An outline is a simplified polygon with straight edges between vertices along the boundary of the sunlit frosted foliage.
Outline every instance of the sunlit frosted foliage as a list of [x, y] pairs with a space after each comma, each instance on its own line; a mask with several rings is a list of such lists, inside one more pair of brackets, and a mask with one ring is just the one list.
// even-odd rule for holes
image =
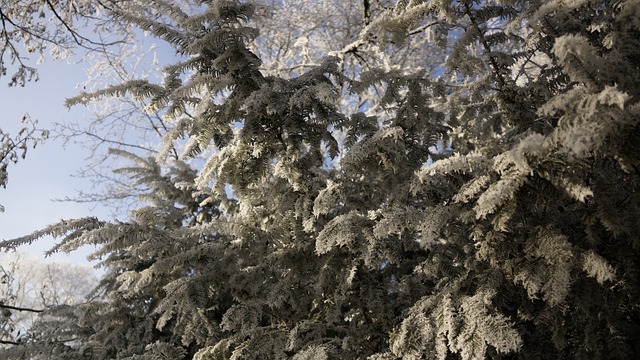
[[[119, 15], [121, 19], [167, 42], [183, 58], [163, 70], [163, 82], [135, 78], [70, 99], [70, 105], [126, 96], [139, 100], [168, 126], [161, 152], [138, 153], [121, 148], [113, 152], [131, 162], [117, 171], [140, 187], [139, 203], [122, 222], [106, 222], [91, 218], [56, 224], [29, 236], [0, 244], [9, 249], [48, 233], [63, 238], [57, 248], [68, 251], [83, 244], [96, 244], [106, 275], [98, 288], [105, 300], [68, 309], [67, 324], [77, 324], [75, 341], [66, 341], [50, 330], [22, 348], [35, 359], [39, 351], [74, 358], [156, 359], [166, 357], [190, 359], [452, 359], [517, 358], [636, 359], [640, 352], [638, 265], [640, 135], [638, 98], [640, 86], [637, 3], [600, 1], [383, 1], [283, 1], [203, 1], [156, 16], [153, 11]], [[286, 32], [272, 24], [285, 24], [288, 13], [301, 24], [288, 23]], [[415, 56], [439, 48], [432, 58]]]

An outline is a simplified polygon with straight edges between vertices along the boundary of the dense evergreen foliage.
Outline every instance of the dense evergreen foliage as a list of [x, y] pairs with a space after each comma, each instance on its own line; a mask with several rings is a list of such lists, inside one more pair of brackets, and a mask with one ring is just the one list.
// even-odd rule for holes
[[[356, 359], [472, 359], [493, 358], [544, 359], [636, 359], [640, 354], [639, 215], [640, 157], [640, 1], [437, 1], [359, 2], [361, 30], [336, 52], [291, 57], [288, 74], [257, 56], [272, 43], [259, 35], [261, 19], [268, 19], [270, 7], [261, 2], [201, 1], [184, 8], [156, 0], [153, 8], [117, 13], [119, 20], [139, 27], [172, 45], [184, 60], [165, 68], [163, 84], [136, 79], [67, 100], [70, 106], [113, 97], [132, 97], [172, 125], [155, 157], [114, 149], [132, 165], [116, 170], [147, 189], [126, 221], [105, 221], [89, 218], [60, 222], [26, 237], [0, 243], [10, 249], [50, 233], [63, 239], [53, 250], [70, 251], [86, 243], [101, 246], [94, 255], [107, 272], [97, 290], [102, 300], [51, 309], [32, 329], [28, 343], [6, 349], [10, 357], [40, 359]], [[394, 56], [413, 52], [422, 45], [443, 62], [422, 64], [417, 56], [397, 65]], [[166, 155], [174, 149], [182, 155], [177, 160]]]

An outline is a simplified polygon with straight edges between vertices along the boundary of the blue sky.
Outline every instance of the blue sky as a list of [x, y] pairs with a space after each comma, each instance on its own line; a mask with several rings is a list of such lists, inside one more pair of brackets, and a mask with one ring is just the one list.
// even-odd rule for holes
[[[91, 215], [106, 219], [108, 211], [90, 205], [66, 202], [53, 202], [52, 199], [75, 195], [77, 189], [89, 190], [91, 185], [88, 181], [70, 176], [82, 166], [89, 153], [70, 143], [63, 148], [62, 141], [50, 139], [44, 144], [28, 151], [27, 158], [8, 168], [9, 178], [7, 189], [0, 188], [0, 202], [5, 208], [5, 212], [0, 214], [0, 239], [9, 239], [25, 235], [62, 219], [74, 218]], [[39, 82], [30, 82], [24, 87], [7, 87], [8, 77], [0, 77], [0, 126], [3, 131], [15, 134], [22, 125], [19, 120], [26, 113], [39, 122], [38, 127], [51, 128], [55, 122], [66, 120], [80, 120], [89, 115], [87, 111], [80, 107], [69, 110], [63, 106], [65, 98], [75, 95], [80, 90], [75, 87], [84, 80], [83, 64], [64, 61], [54, 61], [49, 59], [38, 67], [40, 75]], [[25, 249], [32, 255], [42, 257], [45, 250], [51, 246], [53, 239], [45, 239]], [[51, 259], [64, 259], [79, 263], [86, 263], [85, 257], [92, 249], [84, 249], [80, 253], [69, 256], [57, 255]]]

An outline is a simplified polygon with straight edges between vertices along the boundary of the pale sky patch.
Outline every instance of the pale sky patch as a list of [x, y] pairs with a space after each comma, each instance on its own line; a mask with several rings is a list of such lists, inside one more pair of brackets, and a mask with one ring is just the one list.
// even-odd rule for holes
[[[88, 153], [76, 145], [68, 144], [64, 147], [61, 140], [49, 139], [46, 143], [28, 151], [27, 158], [8, 168], [9, 180], [6, 189], [0, 189], [0, 202], [5, 208], [5, 212], [0, 214], [0, 239], [10, 239], [25, 235], [60, 220], [88, 216], [96, 216], [106, 218], [107, 212], [90, 204], [82, 204], [67, 202], [55, 202], [51, 200], [74, 196], [79, 189], [90, 190], [90, 183], [86, 180], [70, 176], [83, 165]], [[7, 87], [8, 78], [0, 78], [0, 129], [15, 135], [21, 127], [20, 118], [27, 112], [33, 120], [38, 120], [38, 127], [50, 129], [54, 123], [64, 120], [80, 120], [88, 115], [87, 111], [80, 107], [69, 110], [63, 105], [65, 98], [75, 95], [79, 90], [76, 85], [84, 80], [83, 63], [73, 63], [49, 61], [39, 66], [40, 81], [28, 83], [25, 87]], [[44, 239], [25, 249], [34, 256], [43, 258], [43, 253], [52, 246], [54, 239]], [[50, 259], [63, 259], [86, 264], [85, 257], [92, 249], [84, 250], [67, 256], [60, 254]]]

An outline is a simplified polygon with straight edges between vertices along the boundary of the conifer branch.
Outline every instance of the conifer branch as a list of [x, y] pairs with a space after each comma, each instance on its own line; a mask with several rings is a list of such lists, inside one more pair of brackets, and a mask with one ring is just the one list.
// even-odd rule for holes
[[499, 84], [499, 89], [505, 90], [506, 82], [501, 72], [495, 56], [492, 51], [491, 47], [487, 41], [485, 37], [485, 32], [481, 28], [479, 24], [473, 15], [472, 10], [468, 2], [465, 1], [464, 4], [465, 9], [465, 13], [468, 17], [473, 25], [474, 29], [479, 35], [479, 40], [483, 47], [488, 57], [495, 76]]

